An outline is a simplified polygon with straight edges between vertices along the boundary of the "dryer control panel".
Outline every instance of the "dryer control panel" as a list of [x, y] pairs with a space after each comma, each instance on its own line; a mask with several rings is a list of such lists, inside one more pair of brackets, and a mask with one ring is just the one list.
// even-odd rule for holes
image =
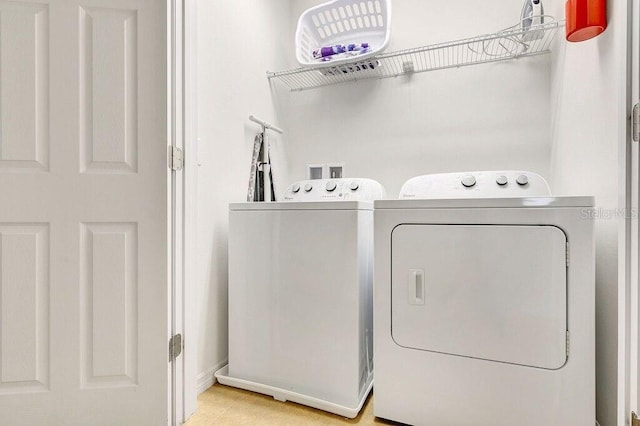
[[381, 184], [376, 181], [370, 179], [354, 178], [344, 178], [340, 179], [326, 179], [308, 180], [297, 182], [288, 187], [282, 197], [281, 201], [293, 201], [297, 202], [306, 201], [312, 202], [333, 201], [371, 201], [381, 199], [385, 197], [385, 191]]
[[435, 198], [444, 199], [467, 198], [492, 198], [515, 197], [546, 197], [551, 195], [548, 183], [543, 177], [535, 173], [526, 171], [481, 171], [477, 172], [466, 172], [424, 175], [412, 178], [402, 186], [399, 199], [416, 199]]

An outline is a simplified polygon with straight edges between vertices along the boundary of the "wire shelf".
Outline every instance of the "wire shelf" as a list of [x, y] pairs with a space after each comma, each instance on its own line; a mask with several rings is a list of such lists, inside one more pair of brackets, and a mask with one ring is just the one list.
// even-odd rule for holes
[[277, 72], [266, 72], [269, 80], [279, 81], [293, 91], [299, 91], [337, 84], [370, 79], [379, 79], [423, 72], [481, 64], [549, 53], [551, 45], [559, 29], [564, 26], [564, 21], [554, 21], [552, 17], [545, 16], [545, 23], [523, 30], [519, 25], [491, 34], [460, 40], [386, 53], [363, 60], [331, 67], [313, 68], [300, 68]]

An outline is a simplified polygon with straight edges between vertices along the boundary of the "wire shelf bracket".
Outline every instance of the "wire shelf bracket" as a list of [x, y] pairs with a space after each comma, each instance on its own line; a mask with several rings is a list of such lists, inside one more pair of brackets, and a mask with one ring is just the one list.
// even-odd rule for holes
[[424, 72], [509, 60], [549, 53], [553, 42], [559, 29], [564, 26], [564, 21], [556, 21], [550, 16], [543, 16], [547, 22], [524, 29], [519, 24], [495, 33], [454, 41], [380, 54], [374, 57], [339, 65], [319, 68], [299, 68], [277, 72], [267, 72], [268, 81], [279, 81], [292, 91], [299, 91], [368, 79], [379, 79]]

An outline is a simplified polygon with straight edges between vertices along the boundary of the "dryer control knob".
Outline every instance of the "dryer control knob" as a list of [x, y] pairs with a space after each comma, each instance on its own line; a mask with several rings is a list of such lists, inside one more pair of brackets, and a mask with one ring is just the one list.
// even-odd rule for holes
[[496, 179], [496, 183], [501, 186], [503, 186], [507, 184], [508, 182], [508, 178], [505, 176], [500, 176]]
[[326, 185], [326, 189], [328, 192], [332, 192], [337, 188], [337, 184], [333, 181], [328, 181]]
[[360, 186], [358, 182], [356, 181], [354, 181], [350, 183], [350, 188], [352, 191], [356, 191], [358, 190]]
[[463, 186], [469, 188], [475, 186], [476, 182], [476, 180], [474, 176], [469, 175], [462, 178], [461, 182]]
[[306, 184], [304, 188], [305, 192], [310, 192], [313, 188], [314, 187], [310, 184]]
[[295, 184], [294, 186], [293, 184], [292, 191], [294, 193], [298, 193], [300, 190], [301, 189], [299, 184]]
[[525, 175], [519, 175], [516, 181], [519, 184], [517, 185], [523, 186], [528, 184], [528, 177]]

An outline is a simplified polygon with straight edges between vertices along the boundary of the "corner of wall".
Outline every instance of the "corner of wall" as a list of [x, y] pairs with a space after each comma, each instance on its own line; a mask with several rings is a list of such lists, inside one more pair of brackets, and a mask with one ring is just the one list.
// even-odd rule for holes
[[[265, 72], [270, 69], [286, 66], [290, 49], [288, 44], [289, 32], [281, 30], [290, 26], [291, 0], [247, 0], [240, 2], [216, 2], [198, 0], [198, 14], [198, 141], [198, 267], [197, 276], [199, 297], [198, 316], [198, 386], [200, 390], [213, 383], [213, 372], [227, 359], [227, 291], [228, 283], [227, 260], [228, 203], [242, 201], [245, 196], [253, 139], [259, 128], [247, 120], [250, 113], [284, 127], [284, 123], [279, 122], [278, 109]], [[283, 147], [287, 140], [273, 135], [272, 151], [282, 186], [287, 178], [287, 159]]]

